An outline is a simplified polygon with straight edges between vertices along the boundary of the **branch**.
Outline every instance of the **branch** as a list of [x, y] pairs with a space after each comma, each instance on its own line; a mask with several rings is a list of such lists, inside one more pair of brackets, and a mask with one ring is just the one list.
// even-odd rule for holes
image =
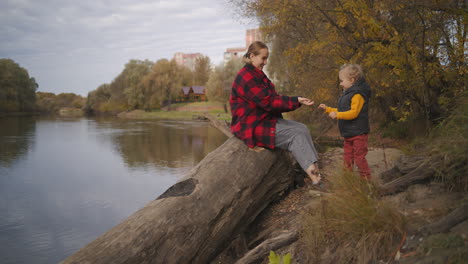
[[208, 113], [205, 113], [204, 116], [210, 121], [212, 125], [223, 133], [229, 138], [233, 137], [234, 136], [231, 132], [229, 128], [226, 123], [219, 120], [215, 117], [212, 115]]
[[298, 240], [299, 236], [296, 230], [288, 233], [282, 234], [276, 237], [266, 240], [245, 255], [239, 260], [234, 264], [242, 264], [259, 263], [268, 255], [270, 251], [278, 249], [289, 245], [293, 243]]

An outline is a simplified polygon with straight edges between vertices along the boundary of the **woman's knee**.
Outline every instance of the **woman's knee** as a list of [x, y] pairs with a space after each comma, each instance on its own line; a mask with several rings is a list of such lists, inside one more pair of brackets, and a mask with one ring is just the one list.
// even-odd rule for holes
[[308, 127], [305, 124], [297, 122], [296, 126], [295, 127], [295, 132], [298, 134], [306, 135], [310, 134]]

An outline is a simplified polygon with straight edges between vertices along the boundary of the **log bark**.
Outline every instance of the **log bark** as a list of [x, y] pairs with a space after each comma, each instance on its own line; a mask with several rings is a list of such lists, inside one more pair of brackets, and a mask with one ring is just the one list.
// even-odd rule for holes
[[432, 234], [448, 232], [451, 228], [459, 224], [468, 219], [468, 202], [465, 202], [463, 205], [457, 208], [440, 220], [434, 223], [424, 227], [421, 230], [422, 233], [428, 234]]
[[204, 116], [210, 121], [213, 126], [219, 130], [229, 138], [233, 137], [234, 136], [231, 132], [230, 129], [226, 123], [218, 119], [212, 115], [207, 113], [205, 113]]
[[296, 231], [292, 231], [266, 240], [256, 247], [250, 251], [234, 264], [245, 264], [258, 263], [265, 259], [269, 254], [272, 249], [273, 251], [278, 249], [289, 245], [298, 240], [299, 236]]
[[387, 183], [396, 179], [406, 174], [407, 174], [421, 166], [421, 165], [427, 158], [428, 157], [418, 156], [406, 156], [404, 155], [399, 158], [396, 162], [394, 167], [389, 170], [385, 171], [380, 174], [380, 178], [381, 178], [383, 182]]
[[[400, 192], [404, 190], [411, 185], [424, 182], [430, 180], [436, 172], [435, 168], [441, 163], [440, 157], [436, 156], [435, 157], [429, 158], [423, 161], [419, 161], [417, 166], [408, 173], [385, 184], [381, 186], [380, 191], [380, 195], [387, 195], [396, 193]], [[391, 169], [390, 171], [395, 171], [395, 169]], [[406, 171], [398, 169], [400, 171]]]
[[61, 263], [140, 263], [180, 263], [207, 264], [228, 245], [232, 238], [243, 232], [246, 228], [269, 203], [277, 199], [292, 185], [294, 175], [290, 159], [284, 151], [274, 151], [263, 149], [250, 149], [241, 141], [233, 136], [217, 149], [206, 156], [187, 176], [167, 190], [166, 192], [119, 224], [66, 259]]

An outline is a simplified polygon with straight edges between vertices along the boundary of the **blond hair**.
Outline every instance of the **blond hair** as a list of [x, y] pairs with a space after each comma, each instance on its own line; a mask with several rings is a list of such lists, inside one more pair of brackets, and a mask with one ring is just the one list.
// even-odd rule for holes
[[250, 57], [253, 53], [253, 55], [258, 55], [260, 54], [260, 50], [264, 49], [268, 49], [267, 45], [260, 41], [254, 41], [254, 42], [250, 44], [248, 49], [244, 56], [243, 57], [243, 62], [246, 63], [251, 64], [252, 62]]
[[345, 64], [341, 66], [340, 69], [339, 73], [342, 73], [344, 76], [345, 77], [353, 80], [356, 81], [363, 77], [363, 72], [361, 66], [357, 64]]

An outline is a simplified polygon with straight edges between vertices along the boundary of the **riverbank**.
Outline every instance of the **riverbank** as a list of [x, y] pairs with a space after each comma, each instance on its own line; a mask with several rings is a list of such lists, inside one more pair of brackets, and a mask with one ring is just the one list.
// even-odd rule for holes
[[[388, 213], [381, 208], [390, 208], [400, 215], [401, 223], [391, 222], [387, 225], [404, 226], [403, 234], [393, 233], [398, 240], [390, 241], [392, 248], [382, 248], [380, 244], [370, 245], [359, 244], [343, 235], [347, 232], [363, 232], [372, 226], [366, 226], [367, 206], [359, 207], [357, 214], [357, 225], [363, 230], [333, 230], [331, 214], [334, 205], [343, 197], [342, 191], [329, 186], [332, 177], [340, 176], [343, 152], [342, 148], [333, 148], [320, 155], [322, 173], [325, 177], [325, 187], [317, 187], [306, 181], [306, 185], [292, 190], [277, 202], [270, 204], [245, 232], [245, 243], [247, 250], [254, 250], [263, 241], [273, 240], [283, 234], [294, 232], [299, 233], [299, 240], [281, 248], [268, 248], [267, 244], [263, 250], [272, 250], [281, 255], [292, 254], [292, 263], [369, 263], [359, 261], [367, 258], [376, 252], [367, 252], [360, 247], [367, 247], [386, 252], [380, 263], [420, 264], [427, 263], [466, 263], [462, 261], [468, 256], [467, 242], [468, 234], [468, 219], [454, 226], [446, 232], [428, 233], [420, 232], [424, 227], [437, 222], [446, 217], [463, 203], [467, 194], [447, 190], [441, 182], [434, 181], [411, 185], [405, 191], [385, 196], [376, 196], [368, 201], [377, 206], [377, 215], [371, 215], [375, 224], [379, 224], [381, 213]], [[370, 148], [367, 158], [373, 174], [372, 185], [381, 186], [386, 182], [381, 173], [391, 170], [405, 156], [401, 150], [394, 148]], [[234, 243], [229, 247], [210, 264], [234, 264], [241, 257], [233, 254], [237, 245]], [[347, 210], [354, 210], [353, 205], [362, 203], [354, 197], [346, 197]], [[388, 226], [378, 227], [378, 236], [384, 235]], [[368, 239], [374, 233], [367, 233], [369, 237], [358, 235], [358, 239]], [[267, 256], [257, 263], [268, 264]], [[346, 219], [346, 225], [352, 226], [350, 219]], [[347, 262], [339, 261], [340, 256], [345, 258]], [[320, 217], [318, 223], [316, 216], [327, 212]], [[344, 240], [335, 240], [341, 236]]]
[[166, 107], [161, 110], [149, 111], [139, 110], [135, 110], [126, 112], [122, 112], [117, 115], [119, 118], [140, 119], [152, 119], [175, 120], [206, 120], [203, 113], [208, 113], [215, 116], [220, 120], [230, 121], [231, 117], [230, 113], [226, 112], [224, 107], [222, 103], [214, 102], [197, 102], [193, 103], [172, 104], [170, 108]]
[[42, 114], [39, 112], [0, 112], [0, 117], [18, 116], [38, 116]]

